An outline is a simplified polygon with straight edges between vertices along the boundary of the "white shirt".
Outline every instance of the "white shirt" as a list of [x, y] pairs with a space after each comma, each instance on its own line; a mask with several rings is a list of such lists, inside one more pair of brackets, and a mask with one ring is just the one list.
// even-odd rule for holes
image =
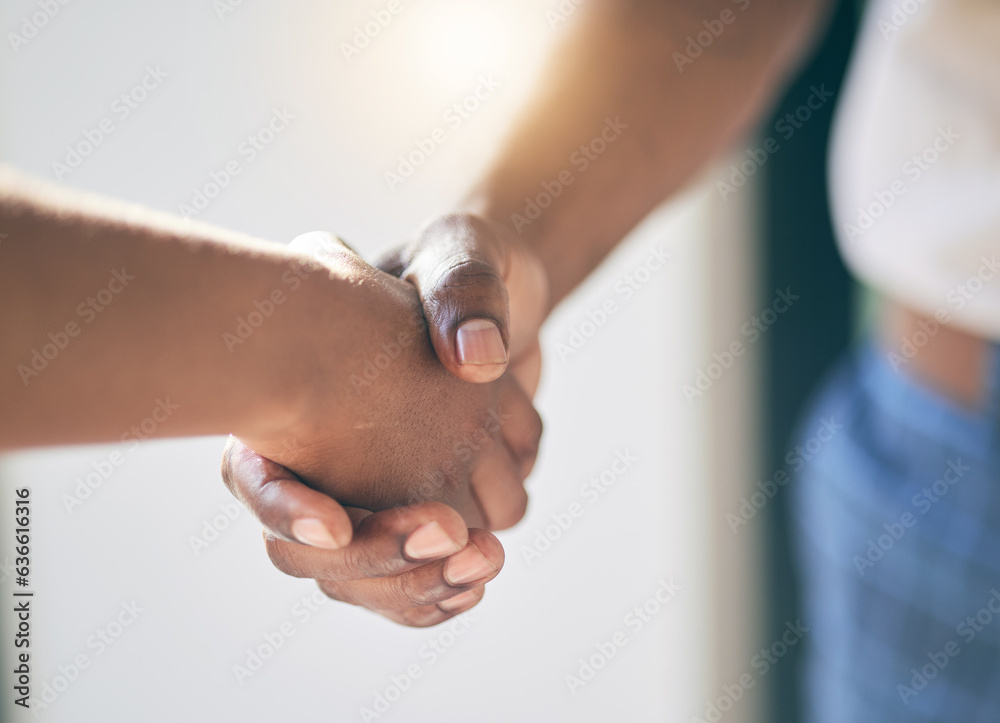
[[836, 119], [831, 155], [831, 188], [833, 215], [841, 250], [849, 267], [860, 279], [899, 303], [994, 340], [1000, 340], [1000, 0], [874, 0], [869, 8]]

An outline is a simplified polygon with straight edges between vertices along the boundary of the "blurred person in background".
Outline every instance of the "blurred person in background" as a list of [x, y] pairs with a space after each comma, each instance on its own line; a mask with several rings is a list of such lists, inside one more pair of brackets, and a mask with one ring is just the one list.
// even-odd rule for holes
[[[995, 282], [1000, 186], [1000, 7], [985, 0], [876, 1], [870, 4], [832, 146], [833, 206], [844, 257], [857, 276], [880, 295], [878, 323], [841, 362], [814, 401], [803, 429], [834, 419], [839, 431], [795, 481], [797, 547], [803, 575], [806, 622], [811, 626], [808, 693], [810, 721], [1000, 719], [1000, 628], [988, 625], [999, 610], [1000, 510], [991, 485], [1000, 475], [997, 440], [1000, 397], [1000, 290]], [[537, 383], [540, 362], [538, 331], [547, 316], [649, 211], [693, 181], [700, 170], [754, 130], [822, 31], [829, 3], [822, 0], [712, 0], [700, 3], [591, 0], [578, 9], [535, 94], [486, 171], [454, 212], [430, 222], [411, 241], [388, 253], [379, 268], [410, 283], [427, 319], [430, 345], [445, 369], [463, 382], [485, 385], [514, 381], [529, 396]], [[316, 481], [283, 465], [278, 430], [272, 439], [230, 441], [223, 466], [226, 483], [268, 526], [267, 550], [278, 568], [293, 575], [317, 578], [326, 593], [413, 625], [434, 624], [450, 614], [439, 602], [456, 594], [443, 563], [409, 554], [404, 541], [450, 512], [437, 505], [405, 532], [370, 520], [413, 519], [414, 504], [368, 515], [361, 497], [339, 495], [347, 510], [315, 489]], [[484, 506], [501, 510], [490, 526], [513, 525], [525, 509], [520, 484], [531, 464], [480, 457]], [[331, 456], [311, 467], [335, 478], [341, 461]], [[503, 435], [522, 436], [534, 419], [505, 423]], [[442, 555], [440, 537], [415, 546]], [[402, 494], [387, 505], [416, 502]]]

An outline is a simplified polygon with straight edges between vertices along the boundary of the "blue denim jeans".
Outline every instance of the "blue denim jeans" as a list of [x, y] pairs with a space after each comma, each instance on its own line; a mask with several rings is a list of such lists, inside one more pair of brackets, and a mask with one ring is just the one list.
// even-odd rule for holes
[[793, 534], [802, 585], [804, 622], [811, 630], [807, 638], [806, 709], [808, 723], [869, 723], [919, 721], [1000, 721], [1000, 396], [1000, 348], [992, 348], [989, 401], [980, 412], [965, 410], [909, 376], [904, 366], [897, 370], [875, 344], [867, 343], [847, 354], [828, 379], [801, 427], [800, 437], [806, 439], [827, 420], [843, 426], [805, 463], [792, 487]]

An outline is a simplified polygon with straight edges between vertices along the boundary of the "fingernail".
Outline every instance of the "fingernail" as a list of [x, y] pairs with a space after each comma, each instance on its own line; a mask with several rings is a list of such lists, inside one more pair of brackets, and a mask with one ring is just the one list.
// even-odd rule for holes
[[458, 357], [460, 364], [484, 365], [489, 364], [503, 364], [507, 362], [507, 353], [498, 327], [495, 322], [485, 319], [475, 319], [463, 323], [459, 328], [456, 335]]
[[469, 543], [463, 551], [450, 558], [445, 565], [444, 575], [447, 581], [453, 585], [465, 584], [493, 574], [497, 569], [479, 550], [475, 545]]
[[321, 548], [334, 550], [341, 548], [322, 521], [314, 518], [303, 518], [295, 520], [292, 524], [291, 529], [293, 537], [301, 543]]
[[475, 590], [469, 590], [446, 600], [441, 601], [437, 604], [440, 609], [446, 612], [451, 612], [465, 607], [473, 603], [478, 601], [479, 597]]
[[404, 549], [405, 555], [411, 559], [425, 559], [442, 557], [453, 553], [461, 549], [459, 544], [448, 535], [435, 520], [419, 527], [410, 535], [405, 544]]

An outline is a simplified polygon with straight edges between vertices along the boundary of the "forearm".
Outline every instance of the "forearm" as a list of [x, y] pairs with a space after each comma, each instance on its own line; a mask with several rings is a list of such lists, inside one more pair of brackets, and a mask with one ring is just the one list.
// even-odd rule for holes
[[[0, 448], [59, 443], [115, 441], [159, 406], [159, 423], [151, 436], [228, 433], [257, 437], [289, 420], [304, 393], [301, 340], [302, 318], [314, 323], [313, 333], [332, 335], [331, 349], [345, 348], [335, 340], [349, 331], [333, 321], [338, 300], [350, 284], [317, 265], [303, 266], [298, 257], [281, 248], [201, 224], [189, 224], [167, 215], [32, 184], [0, 172], [0, 229], [8, 235], [0, 244], [0, 399]], [[337, 356], [323, 360], [336, 369]]]
[[[578, 22], [556, 54], [528, 112], [515, 127], [493, 164], [467, 201], [466, 208], [506, 225], [539, 255], [548, 273], [552, 307], [567, 295], [650, 210], [685, 184], [700, 167], [758, 122], [809, 43], [824, 14], [825, 0], [715, 0], [699, 3], [592, 0], [578, 10]], [[733, 19], [700, 55], [685, 62], [687, 39], [706, 29], [702, 22], [719, 20], [725, 10]]]

